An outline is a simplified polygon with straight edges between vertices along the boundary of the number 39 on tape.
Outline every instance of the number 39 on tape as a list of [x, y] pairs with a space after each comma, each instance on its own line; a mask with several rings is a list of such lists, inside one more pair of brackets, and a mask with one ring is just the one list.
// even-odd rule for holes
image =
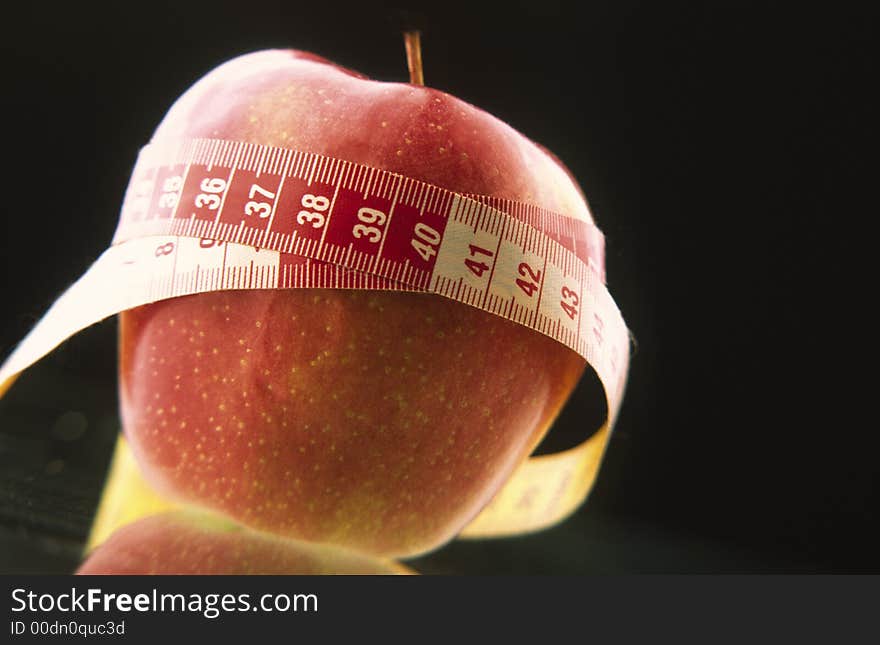
[[461, 194], [396, 174], [345, 161], [278, 147], [211, 139], [189, 139], [149, 144], [141, 151], [125, 199], [112, 245], [55, 304], [0, 368], [0, 394], [10, 385], [15, 376], [79, 330], [126, 309], [172, 297], [224, 289], [338, 288], [404, 290], [434, 293], [488, 311], [548, 335], [580, 354], [595, 370], [605, 390], [609, 413], [605, 426], [587, 442], [567, 452], [528, 459], [465, 533], [472, 535], [505, 534], [547, 526], [569, 513], [583, 500], [592, 484], [622, 398], [629, 356], [629, 336], [624, 321], [605, 286], [603, 235], [593, 224], [525, 204], [478, 195]]

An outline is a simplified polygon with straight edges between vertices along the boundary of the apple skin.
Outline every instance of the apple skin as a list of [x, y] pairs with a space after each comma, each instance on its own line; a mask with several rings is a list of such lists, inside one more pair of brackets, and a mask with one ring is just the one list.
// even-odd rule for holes
[[[290, 537], [334, 544], [388, 557], [412, 556], [438, 547], [453, 537], [487, 504], [516, 466], [536, 447], [585, 370], [585, 360], [559, 342], [498, 316], [431, 294], [304, 289], [205, 293], [163, 301], [123, 312], [120, 317], [120, 396], [124, 431], [147, 480], [165, 496], [225, 513], [246, 525]], [[156, 131], [154, 141], [178, 137], [213, 137], [290, 147], [389, 170], [458, 191], [529, 202], [582, 219], [590, 219], [584, 196], [560, 162], [498, 119], [448, 94], [422, 86], [371, 81], [308, 53], [273, 50], [241, 56], [207, 74], [174, 104]]]
[[77, 570], [77, 575], [262, 575], [387, 574], [405, 574], [414, 572], [402, 565], [333, 547], [290, 540], [256, 532], [203, 514], [178, 511], [149, 516], [119, 528], [103, 543], [93, 550]]

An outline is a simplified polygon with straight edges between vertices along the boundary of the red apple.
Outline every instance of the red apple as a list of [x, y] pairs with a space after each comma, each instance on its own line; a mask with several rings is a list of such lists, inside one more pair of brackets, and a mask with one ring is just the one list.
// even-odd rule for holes
[[[585, 360], [555, 340], [500, 317], [432, 294], [330, 290], [256, 290], [206, 293], [154, 303], [121, 313], [121, 406], [125, 432], [148, 480], [164, 495], [225, 513], [252, 527], [295, 538], [341, 545], [384, 556], [406, 556], [428, 551], [451, 539], [478, 513], [543, 436], [584, 371]], [[264, 51], [236, 58], [203, 77], [174, 104], [154, 134], [154, 141], [180, 137], [220, 138], [289, 147], [389, 170], [453, 190], [528, 202], [584, 220], [591, 218], [582, 192], [559, 161], [497, 118], [446, 93], [418, 85], [372, 81], [313, 55], [295, 51]]]
[[401, 565], [334, 547], [305, 543], [256, 532], [217, 518], [189, 512], [171, 512], [146, 517], [120, 528], [90, 554], [78, 569], [77, 574], [109, 574], [118, 575], [187, 574], [200, 575], [301, 574], [308, 575], [331, 574], [399, 574], [412, 572]]

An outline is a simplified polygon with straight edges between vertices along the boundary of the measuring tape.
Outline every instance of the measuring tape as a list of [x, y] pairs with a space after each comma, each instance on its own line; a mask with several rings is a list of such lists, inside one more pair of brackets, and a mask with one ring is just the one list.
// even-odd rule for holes
[[0, 368], [0, 396], [20, 373], [78, 331], [116, 313], [162, 299], [225, 289], [325, 288], [399, 290], [434, 293], [488, 311], [550, 336], [580, 354], [595, 370], [606, 392], [608, 417], [602, 428], [583, 444], [565, 452], [526, 459], [491, 502], [464, 531], [465, 536], [503, 535], [541, 528], [560, 520], [579, 506], [591, 488], [623, 396], [629, 356], [629, 335], [622, 317], [604, 283], [604, 237], [592, 222], [572, 218], [527, 204], [487, 196], [462, 194], [393, 173], [343, 160], [279, 147], [216, 139], [185, 139], [154, 142], [142, 149], [129, 184], [112, 244], [76, 283], [61, 296]]

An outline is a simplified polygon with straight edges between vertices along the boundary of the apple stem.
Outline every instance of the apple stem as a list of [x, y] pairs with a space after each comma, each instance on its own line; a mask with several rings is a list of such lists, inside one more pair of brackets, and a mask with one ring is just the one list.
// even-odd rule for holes
[[421, 55], [420, 33], [417, 29], [404, 32], [404, 39], [411, 84], [424, 85], [424, 80]]

